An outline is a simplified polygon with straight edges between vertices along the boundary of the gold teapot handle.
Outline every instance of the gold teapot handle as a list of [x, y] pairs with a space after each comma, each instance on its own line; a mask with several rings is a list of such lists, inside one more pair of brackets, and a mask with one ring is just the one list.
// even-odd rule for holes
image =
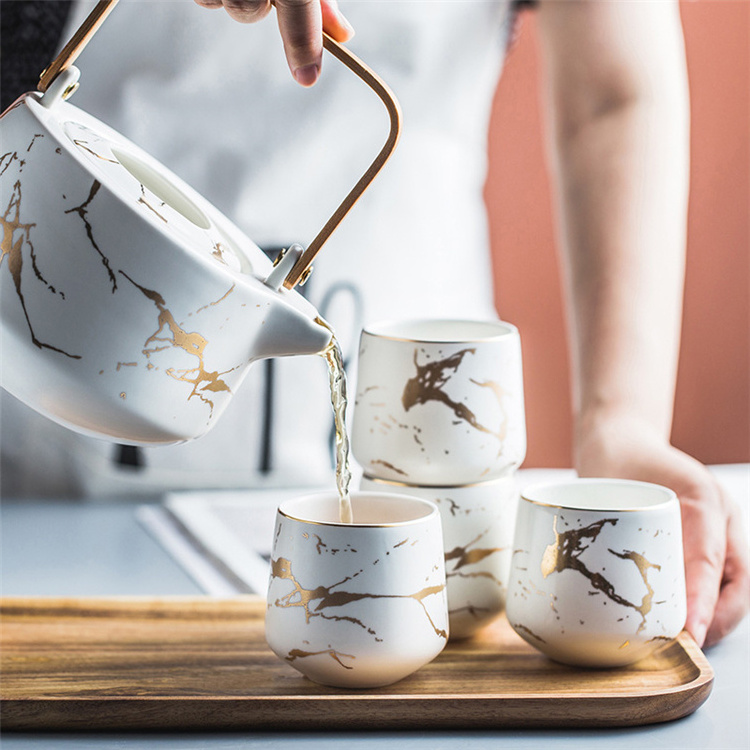
[[40, 92], [44, 93], [60, 73], [72, 65], [119, 0], [100, 0], [56, 58], [41, 74], [37, 87]]
[[345, 47], [334, 40], [324, 32], [323, 37], [323, 45], [330, 53], [362, 79], [379, 97], [386, 107], [390, 120], [390, 129], [386, 142], [369, 167], [310, 244], [292, 268], [284, 282], [284, 287], [292, 289], [311, 268], [313, 260], [323, 245], [372, 181], [388, 159], [395, 148], [399, 139], [401, 127], [401, 112], [399, 104], [394, 95], [382, 79]]
[[[309, 274], [314, 259], [326, 241], [376, 176], [395, 148], [400, 135], [401, 125], [401, 111], [397, 100], [385, 82], [351, 52], [324, 32], [323, 37], [323, 47], [358, 76], [375, 92], [385, 105], [390, 119], [390, 129], [386, 142], [367, 170], [355, 185], [291, 269], [283, 283], [284, 287], [291, 289], [298, 283], [305, 280]], [[73, 64], [84, 48], [115, 6], [119, 0], [100, 0], [57, 57], [42, 73], [37, 88], [44, 93], [59, 74]]]

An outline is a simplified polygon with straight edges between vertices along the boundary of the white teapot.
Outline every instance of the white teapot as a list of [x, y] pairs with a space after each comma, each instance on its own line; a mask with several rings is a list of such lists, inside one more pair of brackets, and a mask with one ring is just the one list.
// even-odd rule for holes
[[[0, 118], [0, 218], [3, 234], [0, 261], [0, 382], [5, 389], [41, 414], [79, 432], [132, 444], [175, 443], [205, 434], [224, 410], [255, 359], [321, 352], [332, 338], [314, 307], [292, 288], [310, 271], [312, 258], [382, 165], [398, 139], [399, 107], [380, 80], [381, 91], [363, 73], [374, 75], [348, 52], [326, 37], [325, 46], [374, 87], [391, 113], [391, 135], [374, 163], [306, 251], [296, 244], [273, 265], [262, 251], [220, 212], [156, 160], [103, 123], [64, 100], [77, 86], [79, 71], [70, 64], [82, 47], [71, 54], [64, 52], [42, 76], [55, 66], [53, 80], [17, 100]], [[76, 35], [91, 36], [93, 12]]]

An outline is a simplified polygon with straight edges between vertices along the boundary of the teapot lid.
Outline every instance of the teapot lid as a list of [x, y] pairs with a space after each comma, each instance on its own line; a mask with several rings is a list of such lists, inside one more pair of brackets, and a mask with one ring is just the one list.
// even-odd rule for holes
[[93, 116], [64, 100], [64, 91], [74, 90], [79, 72], [72, 66], [63, 72], [45, 94], [31, 93], [23, 101], [57, 143], [59, 148], [73, 158], [104, 187], [133, 209], [134, 219], [147, 221], [187, 250], [240, 274], [256, 276], [264, 280], [272, 266], [261, 250], [210, 203], [157, 160], [122, 135]]

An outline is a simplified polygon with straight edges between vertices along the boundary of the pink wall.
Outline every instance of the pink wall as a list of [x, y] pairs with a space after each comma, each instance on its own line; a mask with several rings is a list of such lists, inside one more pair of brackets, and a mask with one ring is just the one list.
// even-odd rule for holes
[[[674, 444], [707, 463], [750, 461], [750, 308], [748, 302], [750, 275], [750, 53], [750, 3], [701, 0], [681, 3], [687, 49], [692, 101], [692, 154], [688, 254], [683, 334], [673, 434]], [[513, 48], [495, 100], [489, 138], [490, 168], [486, 187], [495, 270], [497, 307], [501, 317], [519, 326], [523, 340], [529, 443], [526, 466], [570, 466], [570, 405], [565, 332], [547, 174], [545, 169], [537, 88], [536, 40], [533, 14], [525, 14], [518, 44]]]

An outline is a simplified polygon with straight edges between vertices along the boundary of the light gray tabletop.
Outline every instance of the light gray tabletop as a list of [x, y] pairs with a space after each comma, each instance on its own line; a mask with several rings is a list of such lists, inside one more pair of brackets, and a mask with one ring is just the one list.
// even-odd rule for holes
[[[44, 750], [100, 748], [104, 750], [166, 748], [183, 750], [245, 748], [346, 748], [350, 750], [376, 750], [391, 746], [404, 750], [512, 748], [537, 748], [550, 745], [578, 750], [589, 748], [616, 748], [746, 750], [750, 747], [750, 623], [747, 617], [736, 631], [706, 654], [717, 676], [711, 696], [693, 715], [671, 723], [637, 728], [601, 730], [436, 732], [238, 733], [41, 734], [3, 733], [2, 749], [29, 748]], [[135, 520], [136, 503], [99, 504], [64, 501], [18, 501], [4, 498], [0, 510], [2, 593], [6, 596], [193, 595], [201, 591]], [[748, 513], [748, 466], [716, 467], [715, 471], [744, 510], [746, 528]]]

